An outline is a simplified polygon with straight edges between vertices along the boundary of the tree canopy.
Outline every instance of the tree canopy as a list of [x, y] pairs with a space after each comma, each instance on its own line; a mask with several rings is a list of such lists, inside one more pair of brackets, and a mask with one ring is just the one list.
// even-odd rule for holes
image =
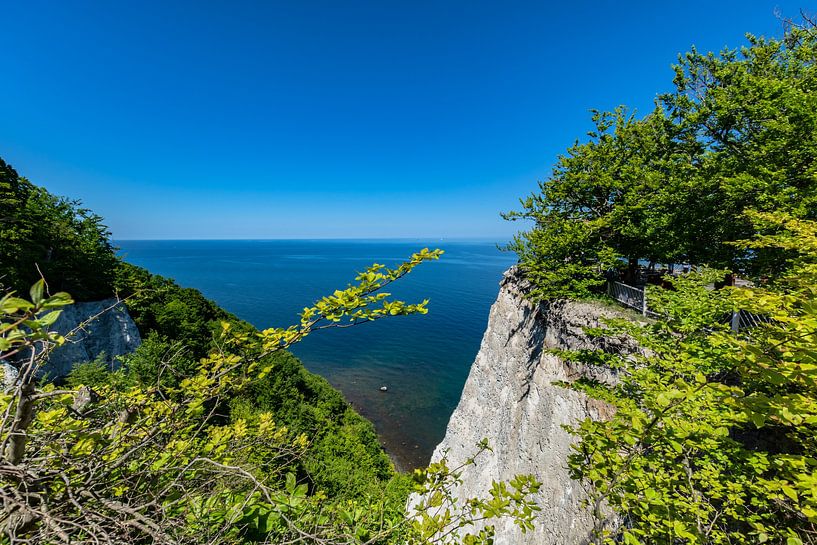
[[611, 112], [592, 112], [593, 129], [585, 142], [577, 142], [560, 157], [549, 178], [539, 183], [539, 191], [521, 201], [521, 210], [504, 214], [507, 219], [532, 220], [534, 227], [517, 235], [509, 247], [519, 254], [521, 264], [537, 287], [536, 296], [589, 295], [603, 283], [603, 270], [641, 259], [653, 262], [705, 264], [757, 276], [768, 272], [769, 262], [763, 259], [764, 250], [749, 252], [730, 243], [750, 237], [755, 232], [746, 211], [781, 211], [800, 219], [817, 218], [817, 30], [813, 25], [790, 26], [780, 40], [747, 36], [748, 44], [737, 50], [724, 50], [720, 54], [702, 53], [695, 49], [681, 56], [674, 70], [674, 91], [659, 95], [653, 111], [641, 118], [622, 106]]
[[113, 295], [112, 286], [118, 260], [114, 254], [109, 232], [101, 217], [85, 208], [77, 201], [55, 196], [18, 175], [14, 169], [0, 158], [0, 258], [0, 288], [25, 293], [32, 284], [42, 276], [49, 279], [49, 287], [55, 291], [68, 291], [79, 300], [99, 299]]

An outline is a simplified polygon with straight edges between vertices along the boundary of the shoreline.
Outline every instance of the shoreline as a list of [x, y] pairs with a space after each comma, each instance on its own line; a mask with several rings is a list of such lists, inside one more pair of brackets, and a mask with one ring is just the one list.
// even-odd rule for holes
[[396, 471], [400, 473], [411, 473], [416, 469], [425, 467], [429, 464], [433, 447], [426, 457], [419, 443], [411, 446], [405, 441], [399, 439], [403, 436], [396, 435], [401, 426], [397, 421], [389, 428], [395, 430], [391, 435], [381, 428], [389, 425], [383, 415], [379, 419], [358, 402], [350, 399], [344, 391], [337, 386], [332, 385], [341, 392], [349, 405], [353, 409], [361, 416], [371, 423], [377, 435], [379, 444], [394, 466]]

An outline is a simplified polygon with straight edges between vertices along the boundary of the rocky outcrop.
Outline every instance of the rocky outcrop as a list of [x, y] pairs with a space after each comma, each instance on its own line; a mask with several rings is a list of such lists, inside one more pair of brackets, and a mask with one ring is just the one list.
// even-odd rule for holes
[[532, 474], [543, 484], [536, 498], [541, 509], [534, 531], [524, 534], [509, 520], [496, 523], [496, 544], [573, 545], [587, 543], [594, 525], [592, 515], [581, 504], [585, 494], [581, 484], [570, 479], [565, 463], [575, 438], [563, 428], [589, 417], [596, 419], [609, 417], [612, 406], [557, 384], [585, 377], [608, 383], [616, 381], [615, 370], [590, 368], [564, 361], [548, 351], [552, 349], [571, 350], [597, 348], [612, 351], [630, 352], [638, 348], [626, 338], [590, 338], [583, 329], [601, 325], [600, 318], [607, 316], [623, 316], [622, 312], [594, 302], [558, 302], [533, 304], [523, 297], [528, 287], [515, 268], [505, 273], [497, 300], [492, 307], [480, 350], [473, 364], [459, 403], [449, 422], [445, 437], [435, 450], [431, 461], [438, 461], [446, 454], [450, 467], [458, 466], [474, 454], [476, 444], [485, 437], [494, 451], [481, 454], [474, 463], [463, 470], [462, 483], [454, 493], [459, 498], [486, 496], [493, 481], [510, 480], [515, 474]]
[[103, 354], [107, 363], [113, 368], [117, 367], [116, 357], [133, 351], [142, 343], [137, 327], [128, 313], [125, 305], [114, 298], [97, 301], [76, 303], [65, 307], [52, 328], [64, 336], [73, 331], [63, 346], [54, 349], [42, 371], [48, 378], [53, 380], [66, 376], [75, 364], [91, 361]]

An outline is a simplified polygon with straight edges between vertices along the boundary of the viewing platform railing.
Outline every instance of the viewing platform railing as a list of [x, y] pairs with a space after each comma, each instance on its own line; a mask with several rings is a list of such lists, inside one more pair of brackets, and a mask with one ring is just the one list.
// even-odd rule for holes
[[767, 316], [752, 313], [743, 310], [733, 312], [721, 323], [729, 323], [732, 331], [737, 332], [743, 330], [757, 327], [763, 324], [767, 324], [772, 322], [771, 318]]
[[646, 292], [644, 289], [635, 287], [616, 281], [608, 281], [608, 295], [624, 305], [634, 309], [646, 316], [647, 314], [647, 303]]
[[[632, 286], [616, 281], [609, 280], [608, 283], [608, 295], [620, 303], [639, 312], [644, 316], [654, 317], [659, 318], [659, 314], [649, 310], [646, 289]], [[725, 317], [721, 322], [730, 325], [732, 331], [736, 333], [742, 330], [753, 328], [765, 323], [770, 323], [771, 319], [767, 316], [752, 313], [743, 310], [733, 312]]]

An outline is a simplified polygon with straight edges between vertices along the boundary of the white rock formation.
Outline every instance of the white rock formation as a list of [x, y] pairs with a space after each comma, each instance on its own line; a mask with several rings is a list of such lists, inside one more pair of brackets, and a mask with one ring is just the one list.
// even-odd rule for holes
[[2, 392], [11, 392], [15, 387], [19, 373], [16, 367], [4, 361], [0, 361], [0, 376], [2, 384]]
[[612, 414], [610, 405], [553, 383], [585, 377], [609, 383], [616, 380], [614, 371], [607, 369], [591, 369], [566, 362], [546, 351], [550, 349], [569, 349], [600, 348], [612, 351], [632, 351], [636, 347], [626, 339], [590, 339], [582, 329], [599, 325], [602, 316], [622, 316], [621, 312], [596, 303], [580, 302], [562, 302], [534, 305], [522, 297], [527, 286], [514, 268], [505, 274], [497, 300], [492, 307], [480, 350], [473, 364], [459, 403], [449, 422], [444, 440], [436, 448], [431, 461], [439, 461], [446, 452], [450, 468], [457, 467], [474, 454], [476, 444], [485, 437], [494, 451], [480, 455], [475, 464], [466, 468], [455, 494], [460, 499], [478, 496], [486, 497], [492, 481], [510, 480], [515, 474], [533, 474], [543, 485], [536, 499], [541, 508], [534, 531], [525, 534], [509, 520], [496, 523], [496, 544], [573, 545], [587, 543], [593, 528], [593, 519], [589, 511], [580, 505], [585, 496], [582, 485], [569, 477], [565, 462], [575, 438], [562, 427], [575, 424], [587, 417], [604, 418]]
[[141, 339], [137, 328], [123, 303], [118, 304], [115, 298], [97, 301], [76, 303], [66, 307], [51, 329], [65, 335], [76, 330], [63, 346], [53, 349], [48, 362], [41, 371], [51, 380], [66, 376], [75, 364], [91, 361], [103, 353], [107, 362], [112, 368], [116, 367], [115, 357], [132, 352], [141, 344]]

